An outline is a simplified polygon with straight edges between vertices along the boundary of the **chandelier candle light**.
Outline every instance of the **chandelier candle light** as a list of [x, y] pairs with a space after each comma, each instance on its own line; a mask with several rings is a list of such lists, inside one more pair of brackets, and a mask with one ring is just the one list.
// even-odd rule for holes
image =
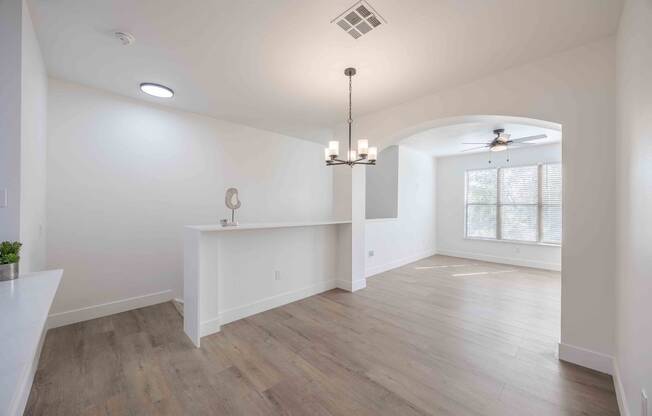
[[326, 166], [345, 165], [352, 167], [357, 164], [366, 165], [375, 165], [377, 158], [377, 147], [369, 147], [368, 140], [364, 139], [358, 140], [358, 144], [357, 153], [352, 147], [352, 78], [356, 73], [355, 68], [346, 68], [344, 74], [349, 77], [349, 116], [347, 121], [348, 125], [348, 149], [346, 152], [346, 159], [339, 159], [340, 152], [338, 141], [329, 141], [329, 146], [324, 150]]

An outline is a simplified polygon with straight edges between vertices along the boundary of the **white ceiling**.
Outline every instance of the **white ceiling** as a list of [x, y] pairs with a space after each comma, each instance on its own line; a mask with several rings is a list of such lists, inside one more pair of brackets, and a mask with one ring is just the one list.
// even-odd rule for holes
[[430, 129], [414, 135], [403, 140], [400, 144], [410, 147], [437, 157], [485, 152], [489, 152], [489, 149], [476, 149], [479, 145], [466, 145], [462, 143], [469, 142], [487, 143], [494, 139], [493, 129], [504, 128], [506, 133], [511, 134], [511, 139], [537, 135], [546, 134], [547, 138], [531, 142], [526, 145], [514, 146], [513, 148], [535, 147], [539, 145], [561, 142], [561, 131], [551, 125], [544, 126], [511, 122], [505, 122], [505, 118], [495, 117], [480, 121], [468, 122]]
[[[28, 0], [48, 70], [52, 76], [134, 97], [265, 129], [317, 141], [327, 140], [332, 126], [346, 119], [347, 82], [342, 70], [348, 66], [358, 67], [358, 74], [354, 79], [354, 116], [374, 111], [613, 34], [616, 30], [622, 0], [372, 0], [371, 4], [389, 21], [356, 41], [329, 21], [352, 4], [354, 0], [110, 0]], [[138, 89], [139, 82], [158, 82], [173, 88], [177, 95], [169, 102], [142, 96]], [[136, 37], [136, 43], [125, 48], [111, 35], [115, 30], [128, 31]]]

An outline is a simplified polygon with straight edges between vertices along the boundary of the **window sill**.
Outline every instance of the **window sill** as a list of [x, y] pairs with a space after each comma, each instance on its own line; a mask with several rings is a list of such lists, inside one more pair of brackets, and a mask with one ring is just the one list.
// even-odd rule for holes
[[513, 240], [509, 240], [501, 239], [502, 240], [488, 238], [472, 237], [464, 237], [464, 240], [477, 241], [490, 242], [503, 243], [523, 245], [539, 246], [554, 247], [560, 247], [561, 249], [561, 244], [550, 243], [538, 242], [533, 242]]

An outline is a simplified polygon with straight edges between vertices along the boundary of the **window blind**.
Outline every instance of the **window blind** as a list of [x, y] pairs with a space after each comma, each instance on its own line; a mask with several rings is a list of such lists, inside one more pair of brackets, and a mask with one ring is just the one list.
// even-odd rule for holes
[[499, 168], [499, 178], [500, 198], [499, 202], [500, 220], [500, 237], [507, 240], [528, 241], [533, 242], [537, 241], [538, 227], [538, 203], [539, 199], [538, 184], [538, 166]]
[[549, 243], [561, 243], [562, 225], [562, 177], [561, 164], [556, 164], [547, 164], [542, 166], [542, 232], [541, 241]]
[[540, 242], [557, 244], [561, 243], [561, 163], [547, 164], [492, 169], [470, 170], [466, 172], [466, 237], [532, 242]]
[[467, 221], [466, 232], [468, 237], [485, 238], [496, 238], [497, 205], [497, 173], [496, 169], [485, 169], [481, 170], [467, 171], [467, 196], [466, 217]]

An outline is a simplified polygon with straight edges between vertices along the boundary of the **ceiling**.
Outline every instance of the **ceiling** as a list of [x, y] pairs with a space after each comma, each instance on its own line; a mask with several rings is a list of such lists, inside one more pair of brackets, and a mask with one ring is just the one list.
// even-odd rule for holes
[[506, 133], [510, 134], [512, 139], [543, 134], [547, 135], [547, 138], [531, 142], [527, 145], [515, 146], [513, 148], [533, 147], [539, 145], [561, 142], [561, 131], [557, 128], [553, 127], [552, 123], [540, 122], [533, 123], [538, 125], [506, 122], [500, 116], [495, 118], [476, 122], [467, 122], [430, 129], [404, 139], [401, 144], [438, 157], [485, 152], [489, 152], [489, 149], [477, 149], [478, 145], [466, 145], [462, 143], [469, 142], [489, 143], [494, 137], [493, 129], [504, 128]]
[[[353, 4], [353, 0], [138, 0], [28, 0], [46, 65], [51, 76], [133, 97], [260, 128], [321, 142], [329, 138], [332, 127], [346, 120], [347, 82], [342, 69], [353, 65], [359, 70], [353, 84], [354, 116], [371, 112], [610, 35], [616, 31], [622, 0], [371, 0], [371, 5], [388, 21], [356, 41], [330, 21]], [[140, 82], [159, 82], [175, 90], [175, 98], [166, 101], [145, 96], [137, 90]], [[124, 46], [112, 36], [115, 30], [130, 32], [137, 38], [133, 45]]]

